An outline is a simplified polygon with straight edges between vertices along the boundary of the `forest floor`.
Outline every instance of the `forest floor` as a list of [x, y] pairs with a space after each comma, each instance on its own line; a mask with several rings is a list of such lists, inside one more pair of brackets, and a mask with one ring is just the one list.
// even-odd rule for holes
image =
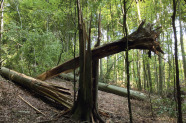
[[[64, 110], [63, 107], [53, 103], [53, 104], [45, 99], [39, 96], [35, 93], [28, 90], [10, 81], [6, 80], [1, 77], [0, 78], [0, 123], [71, 123], [75, 122], [69, 117], [71, 116], [65, 115], [61, 116], [61, 114]], [[108, 93], [100, 91], [99, 92], [99, 99], [98, 104], [99, 102], [99, 108], [103, 112], [107, 112], [107, 117], [106, 115], [102, 116], [104, 120], [105, 118], [106, 123], [128, 123], [129, 121], [128, 112], [128, 108], [127, 104], [128, 104], [127, 98]], [[176, 122], [175, 118], [172, 118], [165, 114], [163, 115], [158, 115], [154, 112], [154, 118], [152, 118], [150, 109], [150, 105], [148, 102], [133, 100], [131, 100], [132, 106], [133, 115], [134, 123], [174, 123]], [[55, 83], [62, 85], [66, 87], [72, 88], [72, 83], [58, 78], [56, 78], [48, 80], [48, 82]], [[40, 113], [26, 103], [21, 99], [21, 97], [28, 102], [33, 106], [43, 113], [43, 114]]]

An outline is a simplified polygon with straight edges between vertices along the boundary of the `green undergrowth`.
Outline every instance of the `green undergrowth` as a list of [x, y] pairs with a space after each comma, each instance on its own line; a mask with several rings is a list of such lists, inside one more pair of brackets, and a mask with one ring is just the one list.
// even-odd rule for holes
[[154, 99], [153, 102], [153, 108], [156, 114], [159, 115], [164, 115], [164, 114], [169, 116], [170, 117], [176, 117], [176, 112], [177, 114], [176, 108], [176, 104], [174, 100], [169, 98], [156, 98], [158, 99]]

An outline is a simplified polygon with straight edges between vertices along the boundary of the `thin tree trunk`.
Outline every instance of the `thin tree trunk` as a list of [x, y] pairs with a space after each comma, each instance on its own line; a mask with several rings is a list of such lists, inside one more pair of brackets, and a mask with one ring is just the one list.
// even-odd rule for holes
[[[146, 83], [147, 80], [146, 76], [146, 72], [145, 59], [143, 58], [143, 71], [144, 83], [144, 90], [146, 90], [147, 85], [147, 81]], [[145, 54], [143, 52], [143, 57], [144, 57]]]
[[150, 63], [149, 65], [150, 60], [148, 60], [147, 65], [148, 76], [148, 80], [150, 91], [151, 94], [153, 92], [152, 83], [151, 74], [150, 67]]
[[159, 90], [158, 91], [160, 95], [162, 95], [163, 83], [163, 73], [162, 64], [162, 60], [161, 56], [162, 58], [161, 53], [158, 58], [159, 60], [159, 83], [158, 81], [159, 85]]
[[[95, 60], [94, 60], [92, 64], [93, 67], [92, 68], [93, 86], [93, 110], [92, 108], [93, 112], [93, 115], [96, 122], [100, 122], [98, 121], [104, 122], [100, 116], [98, 112], [98, 100], [97, 102], [98, 98], [98, 86], [99, 70], [99, 59]], [[99, 13], [98, 28], [98, 37], [97, 42], [95, 46], [96, 47], [100, 46], [101, 38], [101, 13]]]
[[137, 67], [137, 76], [138, 80], [137, 78], [138, 82], [138, 90], [142, 90], [141, 83], [141, 76], [140, 72], [141, 74], [140, 69], [140, 65], [141, 67], [140, 62], [140, 58], [141, 54], [139, 50], [137, 50], [137, 59], [136, 63]]
[[129, 111], [130, 123], [133, 123], [132, 112], [130, 98], [130, 82], [129, 67], [129, 60], [128, 55], [129, 57], [128, 50], [129, 50], [128, 45], [128, 33], [126, 19], [127, 12], [126, 7], [126, 3], [128, 3], [124, 0], [123, 3], [124, 1], [124, 11], [123, 20], [123, 24], [125, 32], [127, 43], [126, 58], [127, 72], [127, 86], [128, 100], [128, 105]]
[[181, 12], [181, 3], [180, 5], [181, 0], [179, 0], [178, 4], [179, 2], [179, 12], [178, 10], [179, 14], [179, 18], [180, 32], [180, 37], [181, 49], [182, 57], [183, 65], [184, 75], [184, 79], [186, 83], [186, 61], [185, 57], [186, 55], [184, 49], [183, 37], [182, 26], [181, 15], [182, 17]]
[[[137, 88], [138, 86], [138, 82], [135, 69], [135, 62], [131, 62], [133, 63], [133, 75], [134, 81], [136, 82]], [[134, 58], [135, 54], [133, 51], [133, 53], [133, 59], [136, 59]]]
[[[139, 18], [139, 21], [141, 21], [141, 14], [140, 14], [139, 0], [136, 0], [137, 3], [136, 3], [137, 4], [137, 10], [138, 10], [138, 18]], [[140, 23], [140, 22], [139, 22]]]
[[117, 83], [117, 67], [116, 69], [117, 63], [117, 54], [115, 54], [114, 59], [114, 82]]
[[[76, 81], [75, 74], [76, 76], [76, 72], [75, 69], [76, 71], [75, 67], [73, 73], [74, 71], [74, 79], [73, 77], [74, 81], [74, 84], [73, 82], [74, 88], [73, 87], [74, 90], [74, 104], [75, 106], [76, 98]], [[77, 31], [75, 31], [74, 36], [74, 60], [76, 56], [76, 39]], [[74, 9], [75, 13], [74, 11], [75, 15], [75, 19], [77, 15], [76, 12], [76, 8], [75, 6]], [[74, 25], [76, 28], [76, 21], [74, 18]], [[62, 52], [61, 52], [60, 57], [61, 59], [61, 56]], [[76, 2], [75, 1], [75, 5], [76, 7]], [[58, 61], [58, 63], [59, 63], [59, 62]]]
[[[125, 82], [126, 82], [127, 78], [126, 80], [126, 64], [125, 66], [126, 62], [125, 64], [126, 59], [125, 58], [125, 53], [123, 51], [123, 70], [122, 81]], [[125, 85], [127, 84], [125, 83], [124, 83]]]
[[[142, 90], [141, 81], [141, 75], [140, 72], [141, 74], [140, 69], [141, 67], [140, 62], [140, 58], [141, 54], [139, 50], [137, 50], [137, 62], [136, 60], [137, 67], [137, 71], [138, 85], [138, 90]], [[139, 24], [141, 21], [141, 17], [139, 4], [139, 0], [136, 0], [137, 7], [138, 13]]]
[[173, 9], [172, 22], [174, 35], [175, 43], [175, 58], [176, 72], [176, 82], [177, 96], [178, 111], [178, 123], [183, 123], [182, 118], [182, 112], [181, 97], [181, 93], [180, 89], [181, 91], [179, 80], [179, 72], [178, 59], [178, 55], [177, 40], [176, 28], [175, 24], [176, 12], [176, 4], [175, 0], [173, 0]]
[[167, 85], [167, 90], [168, 92], [170, 87], [171, 81], [171, 73], [172, 69], [170, 57], [171, 52], [170, 51], [170, 44], [169, 39], [169, 35], [168, 33], [167, 38], [168, 44], [167, 42], [168, 48], [168, 64], [169, 68], [168, 66], [168, 72]]
[[157, 56], [155, 56], [155, 62], [154, 66], [155, 72], [154, 73], [156, 86], [157, 92], [159, 92], [159, 80], [158, 71], [158, 67], [157, 63], [158, 65], [157, 60]]
[[103, 68], [102, 59], [98, 60], [100, 61], [100, 66], [99, 64], [100, 68], [100, 80], [103, 80]]
[[[109, 81], [110, 75], [110, 56], [107, 56], [107, 70], [106, 77], [106, 81]], [[107, 41], [109, 41], [109, 33], [108, 35], [109, 29], [109, 25], [107, 25]]]

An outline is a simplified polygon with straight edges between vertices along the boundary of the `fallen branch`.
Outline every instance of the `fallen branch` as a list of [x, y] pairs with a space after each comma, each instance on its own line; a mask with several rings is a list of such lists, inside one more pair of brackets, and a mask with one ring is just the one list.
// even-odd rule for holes
[[22, 100], [32, 108], [43, 115], [46, 116], [46, 114], [45, 114], [39, 110], [35, 107], [30, 104], [29, 102], [24, 99], [19, 95], [17, 96]]
[[57, 118], [59, 118], [64, 115], [71, 111], [72, 110], [68, 109], [66, 110], [65, 110], [61, 112], [57, 115]]

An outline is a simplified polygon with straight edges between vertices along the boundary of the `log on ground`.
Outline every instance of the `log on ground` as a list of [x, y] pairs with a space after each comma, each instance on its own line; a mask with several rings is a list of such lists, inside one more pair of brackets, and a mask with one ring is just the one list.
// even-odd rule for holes
[[41, 95], [56, 101], [64, 106], [69, 109], [72, 107], [72, 100], [68, 95], [72, 94], [69, 91], [63, 87], [47, 83], [43, 81], [33, 78], [17, 72], [4, 67], [2, 67], [0, 71], [0, 75], [4, 77], [25, 87]]
[[[120, 87], [116, 86], [103, 83], [99, 82], [98, 85], [98, 89], [102, 91], [115, 94], [120, 96], [127, 97], [128, 96], [127, 93], [127, 89], [125, 88]], [[146, 100], [147, 98], [148, 97], [144, 94], [140, 92], [132, 90], [130, 90], [130, 97], [133, 99], [142, 100]]]
[[[125, 88], [120, 87], [112, 85], [110, 85], [105, 83], [99, 82], [98, 85], [98, 89], [102, 91], [115, 94], [120, 96], [127, 97], [127, 89]], [[148, 97], [147, 95], [138, 91], [130, 90], [130, 96], [132, 99], [141, 100], [142, 100], [142, 101], [147, 99]], [[60, 78], [71, 81], [75, 81], [74, 80], [74, 75], [70, 73], [66, 74], [63, 73], [59, 75]], [[76, 79], [76, 81], [78, 81], [78, 77], [75, 77]]]

